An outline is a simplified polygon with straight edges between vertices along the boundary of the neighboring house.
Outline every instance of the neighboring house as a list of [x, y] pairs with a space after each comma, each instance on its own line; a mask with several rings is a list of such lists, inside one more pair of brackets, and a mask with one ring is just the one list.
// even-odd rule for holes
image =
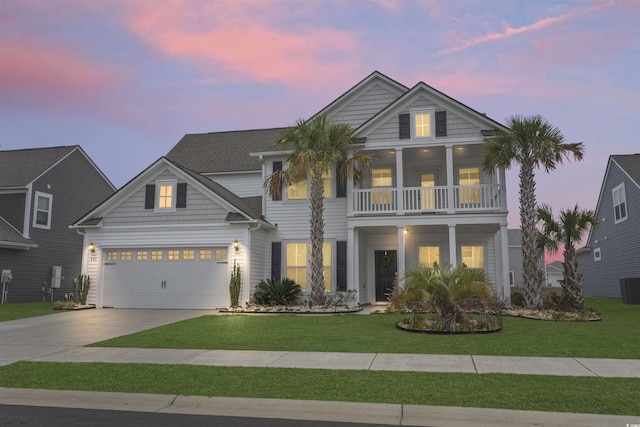
[[77, 231], [69, 228], [71, 224], [115, 191], [114, 187], [82, 149], [78, 145], [46, 148], [0, 151], [0, 270], [11, 270], [12, 276], [6, 300], [10, 302], [26, 302], [48, 300], [62, 300], [71, 293], [77, 292], [74, 281], [81, 272], [82, 262], [83, 238]]
[[556, 261], [546, 265], [546, 286], [559, 287], [561, 286], [561, 282], [564, 278], [564, 271], [562, 261]]
[[[520, 229], [508, 229], [509, 265], [509, 284], [512, 286], [524, 286], [524, 280], [522, 276], [522, 267], [523, 263], [521, 231]], [[538, 257], [538, 267], [540, 271], [543, 271], [545, 262], [544, 257]]]
[[[83, 270], [91, 276], [94, 284], [88, 299], [101, 307], [219, 308], [229, 306], [229, 276], [234, 263], [241, 268], [243, 285], [241, 301], [246, 302], [255, 286], [261, 279], [291, 277], [307, 291], [309, 240], [309, 210], [306, 180], [285, 188], [275, 197], [268, 196], [263, 181], [275, 171], [286, 167], [287, 149], [280, 144], [282, 128], [187, 135], [169, 152], [72, 226], [85, 235]], [[470, 268], [482, 268], [487, 272], [500, 296], [509, 299], [508, 248], [505, 172], [502, 168], [489, 175], [483, 171], [484, 145], [502, 125], [421, 82], [411, 89], [375, 71], [319, 112], [333, 120], [350, 124], [356, 132], [351, 151], [363, 151], [374, 155], [373, 165], [361, 182], [337, 185], [334, 170], [325, 174], [325, 282], [327, 291], [355, 290], [360, 304], [384, 301], [396, 278], [418, 264], [465, 264]]]
[[596, 207], [598, 224], [590, 233], [585, 247], [578, 251], [579, 270], [583, 275], [584, 295], [620, 298], [620, 278], [640, 278], [640, 154], [629, 155], [610, 155]]

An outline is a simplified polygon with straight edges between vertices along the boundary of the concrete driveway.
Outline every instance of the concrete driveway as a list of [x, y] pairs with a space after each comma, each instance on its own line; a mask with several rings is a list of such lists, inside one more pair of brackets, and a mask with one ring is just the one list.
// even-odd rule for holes
[[212, 310], [163, 310], [141, 309], [91, 309], [65, 312], [4, 322], [0, 322], [0, 366], [47, 355], [77, 347], [141, 331], [216, 312]]

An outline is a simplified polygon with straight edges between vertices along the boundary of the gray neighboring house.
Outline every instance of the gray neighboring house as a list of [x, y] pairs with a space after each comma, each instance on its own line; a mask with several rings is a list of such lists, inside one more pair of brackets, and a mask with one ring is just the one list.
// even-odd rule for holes
[[[508, 229], [509, 275], [509, 280], [510, 286], [524, 286], [524, 281], [522, 275], [522, 266], [523, 262], [522, 251], [521, 229]], [[541, 271], [544, 269], [545, 262], [544, 257], [540, 257], [538, 261], [538, 267]]]
[[596, 207], [596, 212], [599, 223], [590, 233], [585, 247], [578, 251], [579, 268], [583, 276], [584, 295], [591, 296], [621, 298], [620, 278], [640, 277], [640, 154], [631, 154], [627, 155], [610, 155]]
[[46, 293], [42, 289], [51, 287], [56, 271], [53, 266], [59, 267], [60, 289], [53, 289], [53, 300], [60, 300], [72, 293], [76, 293], [74, 280], [81, 272], [83, 237], [68, 226], [115, 191], [113, 185], [79, 146], [62, 146], [60, 147], [0, 151], [0, 243], [0, 270], [11, 270], [12, 276], [6, 297], [6, 302], [29, 302], [51, 300], [50, 288]]
[[562, 261], [555, 261], [546, 265], [546, 278], [547, 286], [561, 287], [561, 282], [564, 278], [564, 271]]

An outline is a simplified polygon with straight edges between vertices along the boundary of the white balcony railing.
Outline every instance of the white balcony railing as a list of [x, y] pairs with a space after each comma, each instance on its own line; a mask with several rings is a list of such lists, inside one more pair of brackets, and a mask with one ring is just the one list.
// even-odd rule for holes
[[[357, 189], [353, 191], [353, 214], [395, 213], [399, 211], [398, 202], [402, 202], [401, 206], [403, 213], [421, 213], [473, 211], [494, 211], [502, 209], [500, 194], [500, 186], [496, 184], [482, 184], [465, 186], [405, 187], [399, 192], [402, 196], [399, 201], [398, 197], [399, 191], [395, 188]], [[449, 192], [452, 192], [452, 209], [450, 209]]]

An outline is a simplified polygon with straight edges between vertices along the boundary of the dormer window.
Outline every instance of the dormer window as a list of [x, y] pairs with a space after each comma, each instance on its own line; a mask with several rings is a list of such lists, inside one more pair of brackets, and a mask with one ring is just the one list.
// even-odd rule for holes
[[178, 183], [177, 180], [159, 180], [154, 184], [150, 184], [146, 186], [145, 193], [145, 209], [152, 209], [156, 212], [175, 212], [177, 208], [186, 208], [187, 188], [187, 183]]
[[419, 139], [433, 138], [434, 132], [432, 128], [433, 118], [435, 111], [434, 109], [422, 109], [418, 110], [411, 110], [411, 126], [412, 138]]
[[399, 115], [399, 139], [416, 139], [414, 140], [431, 139], [437, 137], [447, 137], [447, 113], [445, 110], [437, 111], [433, 108], [414, 109], [409, 113], [404, 113]]

